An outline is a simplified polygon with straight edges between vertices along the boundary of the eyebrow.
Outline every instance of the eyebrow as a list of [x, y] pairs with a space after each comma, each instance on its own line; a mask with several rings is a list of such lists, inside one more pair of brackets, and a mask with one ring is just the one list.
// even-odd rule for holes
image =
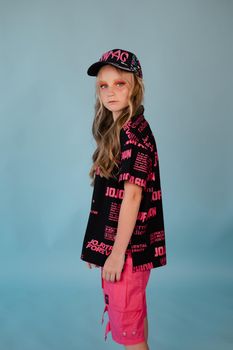
[[[126, 80], [122, 78], [118, 78], [120, 79], [114, 79], [114, 82], [123, 82], [121, 81], [126, 82]], [[100, 79], [98, 83], [100, 84], [103, 83], [106, 83], [106, 81], [101, 80]]]

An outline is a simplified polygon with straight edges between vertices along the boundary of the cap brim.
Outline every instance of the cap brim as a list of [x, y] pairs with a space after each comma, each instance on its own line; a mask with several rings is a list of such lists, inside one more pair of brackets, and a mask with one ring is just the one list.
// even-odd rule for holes
[[104, 62], [97, 62], [93, 64], [88, 68], [87, 73], [88, 75], [93, 76], [97, 76], [98, 72], [102, 66], [106, 65], [108, 63]]
[[109, 62], [103, 62], [99, 61], [95, 63], [90, 66], [87, 71], [87, 74], [91, 76], [97, 76], [98, 73], [101, 67], [103, 67], [105, 65], [111, 65], [126, 71], [132, 72], [131, 70], [126, 68], [122, 68], [122, 67], [116, 64]]

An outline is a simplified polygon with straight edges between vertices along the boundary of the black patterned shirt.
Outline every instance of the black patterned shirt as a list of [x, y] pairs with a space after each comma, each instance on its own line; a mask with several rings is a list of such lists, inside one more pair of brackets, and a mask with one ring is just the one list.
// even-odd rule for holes
[[142, 196], [137, 218], [125, 255], [131, 250], [133, 265], [133, 272], [147, 270], [165, 265], [167, 264], [166, 253], [165, 235], [160, 177], [159, 162], [155, 139], [149, 124], [143, 115], [144, 108], [142, 104], [135, 114], [122, 128], [120, 132], [121, 156], [119, 164], [119, 169], [112, 171], [118, 178], [109, 178], [101, 177], [97, 166], [95, 177], [90, 211], [82, 246], [81, 259], [99, 266], [103, 266], [112, 249], [117, 230], [120, 209], [124, 194], [124, 180], [136, 184], [142, 187]]

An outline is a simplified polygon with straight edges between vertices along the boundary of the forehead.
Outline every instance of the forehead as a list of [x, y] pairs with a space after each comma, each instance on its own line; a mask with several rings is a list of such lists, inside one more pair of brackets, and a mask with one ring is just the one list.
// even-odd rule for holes
[[105, 66], [101, 67], [99, 71], [97, 76], [97, 80], [101, 80], [114, 79], [121, 78], [126, 79], [132, 81], [132, 77], [133, 73], [132, 72], [128, 72], [121, 69], [117, 69], [117, 68], [111, 65], [103, 65]]

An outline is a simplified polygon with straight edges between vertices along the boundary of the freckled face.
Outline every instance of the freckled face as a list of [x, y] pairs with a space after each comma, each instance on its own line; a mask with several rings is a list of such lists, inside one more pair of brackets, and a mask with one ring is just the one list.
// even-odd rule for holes
[[112, 111], [113, 116], [114, 120], [118, 117], [122, 110], [129, 105], [130, 90], [133, 83], [133, 73], [122, 70], [122, 73], [120, 73], [116, 70], [114, 66], [109, 65], [105, 65], [99, 70], [96, 81], [101, 101], [108, 110]]

